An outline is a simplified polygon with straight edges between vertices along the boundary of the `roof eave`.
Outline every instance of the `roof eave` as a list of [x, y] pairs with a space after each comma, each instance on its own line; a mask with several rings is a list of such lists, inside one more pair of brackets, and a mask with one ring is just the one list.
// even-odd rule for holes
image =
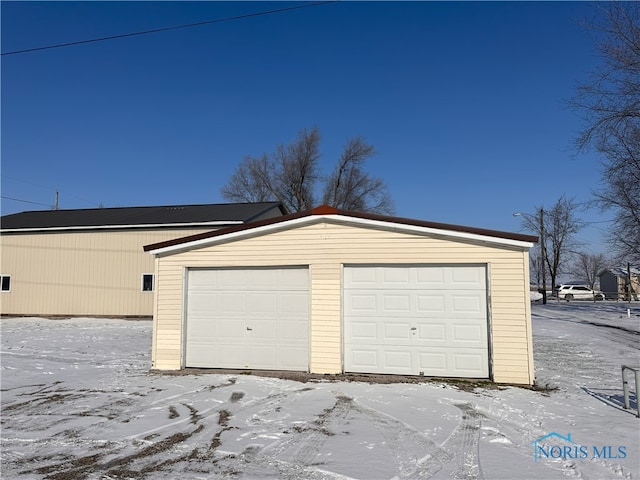
[[169, 228], [211, 227], [220, 227], [238, 225], [245, 223], [239, 220], [235, 221], [223, 221], [172, 223], [142, 224], [110, 225], [78, 226], [35, 227], [30, 228], [0, 229], [0, 233], [29, 233], [34, 232], [63, 231], [110, 230], [119, 229], [123, 230], [142, 229]]
[[[359, 216], [345, 215], [345, 212], [335, 213], [321, 210], [316, 214], [302, 213], [290, 215], [285, 220], [282, 216], [275, 221], [258, 222], [254, 225], [249, 224], [230, 231], [222, 230], [151, 245], [145, 246], [144, 250], [153, 255], [166, 255], [240, 239], [247, 238], [304, 225], [308, 225], [325, 221], [358, 226], [372, 227], [401, 232], [433, 236], [441, 236], [521, 248], [530, 248], [537, 242], [537, 237], [521, 235], [520, 238], [506, 238], [491, 234], [491, 230], [481, 234], [472, 230], [467, 231], [390, 221], [390, 217], [379, 216], [377, 220], [368, 215]], [[496, 234], [501, 232], [492, 232]]]

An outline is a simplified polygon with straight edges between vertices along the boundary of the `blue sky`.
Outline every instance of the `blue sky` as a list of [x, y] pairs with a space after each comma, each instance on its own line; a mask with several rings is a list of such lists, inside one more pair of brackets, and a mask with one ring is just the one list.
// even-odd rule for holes
[[[572, 145], [582, 121], [565, 103], [599, 63], [591, 36], [579, 23], [595, 14], [594, 4], [575, 2], [340, 2], [284, 12], [138, 36], [2, 57], [2, 214], [48, 208], [58, 190], [60, 208], [80, 208], [225, 202], [219, 193], [244, 155], [260, 155], [292, 141], [301, 129], [317, 126], [321, 133], [322, 168], [328, 173], [348, 137], [363, 136], [378, 152], [368, 163], [368, 172], [385, 179], [399, 216], [509, 231], [522, 231], [521, 222], [512, 212], [533, 212], [536, 206], [550, 207], [561, 195], [586, 203], [600, 183], [599, 158], [593, 153], [576, 155]], [[235, 16], [297, 5], [293, 2], [2, 2], [2, 53], [10, 51]], [[579, 213], [585, 221], [593, 222], [580, 236], [586, 251], [605, 251], [601, 236], [610, 217], [592, 208]]]

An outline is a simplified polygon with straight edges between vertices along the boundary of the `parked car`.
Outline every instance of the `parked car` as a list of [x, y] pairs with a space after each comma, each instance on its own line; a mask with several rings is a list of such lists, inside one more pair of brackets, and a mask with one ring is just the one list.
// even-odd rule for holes
[[592, 289], [585, 285], [560, 285], [557, 289], [556, 294], [559, 299], [564, 299], [568, 301], [575, 299], [602, 300], [605, 298], [603, 293]]

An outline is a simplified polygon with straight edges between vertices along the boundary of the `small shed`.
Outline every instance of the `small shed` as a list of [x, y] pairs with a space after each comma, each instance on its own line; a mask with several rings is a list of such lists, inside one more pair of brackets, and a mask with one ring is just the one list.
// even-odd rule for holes
[[603, 270], [599, 275], [600, 286], [600, 290], [605, 294], [605, 298], [612, 299], [622, 299], [629, 300], [628, 292], [633, 300], [638, 300], [640, 293], [640, 268], [636, 267], [623, 268], [621, 267], [616, 267]]
[[530, 385], [534, 382], [529, 284], [529, 250], [538, 238], [527, 235], [342, 210], [324, 206], [308, 211], [145, 246], [144, 250], [155, 256], [156, 287], [154, 313], [152, 369], [175, 370], [192, 367], [258, 370], [290, 370], [323, 374], [364, 373], [488, 379], [498, 382]]

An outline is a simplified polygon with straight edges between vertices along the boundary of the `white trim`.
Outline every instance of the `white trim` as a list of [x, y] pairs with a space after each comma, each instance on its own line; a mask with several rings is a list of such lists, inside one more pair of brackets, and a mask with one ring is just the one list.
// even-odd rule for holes
[[328, 221], [351, 225], [358, 225], [378, 227], [404, 233], [415, 233], [425, 235], [437, 235], [450, 237], [524, 248], [530, 248], [534, 246], [534, 242], [529, 242], [458, 231], [411, 225], [392, 222], [375, 220], [332, 214], [326, 215], [312, 215], [267, 225], [238, 231], [203, 239], [156, 249], [147, 252], [154, 255], [173, 253], [240, 239], [287, 229], [293, 227]]
[[237, 225], [245, 223], [242, 221], [212, 221], [208, 222], [180, 223], [155, 224], [111, 225], [79, 226], [52, 227], [7, 229], [1, 229], [0, 233], [30, 232], [47, 231], [87, 230], [118, 229], [132, 229], [155, 228], [167, 228], [213, 226]]

